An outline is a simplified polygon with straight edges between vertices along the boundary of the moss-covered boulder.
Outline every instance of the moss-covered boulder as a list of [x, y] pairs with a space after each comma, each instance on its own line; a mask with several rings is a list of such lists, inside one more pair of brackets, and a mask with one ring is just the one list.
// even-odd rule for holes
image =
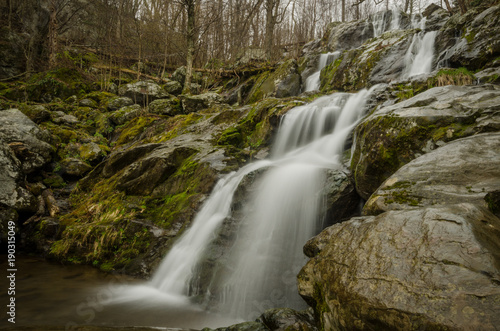
[[128, 97], [114, 97], [109, 100], [106, 105], [108, 110], [113, 111], [115, 111], [119, 109], [124, 107], [133, 105], [134, 103], [132, 99]]
[[137, 105], [139, 104], [133, 104], [135, 105], [125, 106], [123, 107], [118, 110], [114, 111], [109, 117], [109, 119], [113, 124], [118, 125], [122, 125], [131, 120], [134, 118], [139, 116], [142, 110], [141, 106]]
[[162, 86], [164, 90], [168, 93], [172, 95], [178, 95], [182, 93], [183, 86], [179, 81], [171, 80], [167, 80]]
[[182, 103], [182, 107], [183, 113], [187, 114], [201, 110], [212, 106], [217, 105], [223, 102], [223, 97], [217, 93], [213, 92], [209, 92], [198, 95], [181, 95], [180, 98]]
[[299, 95], [301, 88], [301, 77], [298, 71], [298, 66], [296, 60], [292, 59], [282, 63], [275, 71], [266, 71], [258, 76], [247, 98], [247, 103], [253, 103], [268, 97], [276, 97], [281, 98]]
[[162, 115], [173, 116], [183, 113], [183, 109], [181, 103], [181, 102], [178, 98], [172, 97], [173, 98], [155, 100], [149, 104], [148, 108], [149, 112], [156, 114]]
[[371, 194], [390, 176], [399, 168], [413, 159], [453, 140], [477, 133], [499, 130], [499, 123], [500, 119], [494, 110], [500, 101], [500, 90], [492, 86], [447, 86], [430, 89], [414, 97], [390, 106], [379, 109], [362, 121], [355, 129], [356, 141], [351, 164], [355, 179], [357, 191], [364, 199], [368, 199]]

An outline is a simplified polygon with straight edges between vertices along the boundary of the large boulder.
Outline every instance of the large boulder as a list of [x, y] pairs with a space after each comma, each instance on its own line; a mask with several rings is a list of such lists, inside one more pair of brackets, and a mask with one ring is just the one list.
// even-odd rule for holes
[[368, 199], [373, 192], [390, 176], [400, 167], [419, 156], [445, 144], [450, 141], [477, 133], [496, 131], [500, 130], [500, 117], [497, 110], [500, 102], [500, 88], [489, 86], [451, 86], [439, 87], [428, 90], [412, 98], [387, 107], [380, 108], [365, 119], [355, 128], [356, 142], [351, 164], [355, 179], [357, 191], [363, 199]]
[[17, 220], [17, 216], [15, 214], [15, 210], [23, 212], [35, 212], [37, 207], [37, 199], [25, 188], [24, 175], [22, 171], [22, 165], [6, 142], [0, 137], [0, 206], [5, 206], [7, 209], [3, 211], [4, 215], [2, 218], [7, 222], [13, 219]]
[[138, 103], [133, 105], [123, 107], [118, 110], [114, 111], [109, 117], [109, 119], [113, 124], [118, 125], [122, 125], [131, 120], [134, 118], [139, 116], [142, 110], [140, 105], [139, 107]]
[[130, 83], [122, 86], [119, 89], [119, 95], [131, 98], [136, 104], [147, 106], [151, 102], [157, 99], [166, 98], [170, 95], [159, 85], [151, 81], [139, 81], [134, 83]]
[[36, 124], [20, 111], [17, 109], [0, 110], [0, 138], [4, 140], [11, 148], [15, 152], [16, 156], [21, 162], [21, 166], [24, 173], [28, 174], [40, 168], [51, 161], [54, 148], [47, 142], [51, 140], [49, 133], [40, 129]]
[[162, 115], [174, 116], [182, 113], [183, 111], [180, 100], [174, 97], [173, 98], [163, 99], [156, 100], [150, 103], [148, 107], [149, 112], [152, 113]]
[[465, 202], [484, 204], [485, 195], [500, 188], [500, 133], [484, 133], [453, 141], [408, 163], [386, 180], [370, 198], [365, 205], [364, 212], [370, 214], [377, 214], [388, 210], [403, 209], [411, 209], [428, 206], [454, 204]]
[[222, 103], [224, 99], [222, 96], [217, 93], [213, 92], [208, 92], [198, 95], [181, 95], [180, 97], [182, 104], [183, 113], [187, 114], [189, 113], [196, 112], [203, 109]]
[[417, 329], [448, 330], [495, 330], [500, 324], [500, 219], [484, 208], [465, 203], [454, 205], [428, 207], [414, 210], [390, 211], [377, 216], [358, 217], [347, 222], [334, 225], [309, 241], [303, 250], [312, 258], [298, 275], [299, 294], [315, 309], [316, 316], [324, 330], [413, 330]]

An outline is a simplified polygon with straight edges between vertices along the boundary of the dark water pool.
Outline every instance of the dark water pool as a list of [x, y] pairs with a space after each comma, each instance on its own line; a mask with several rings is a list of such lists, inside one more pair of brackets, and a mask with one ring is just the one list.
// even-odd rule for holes
[[3, 312], [0, 322], [0, 330], [12, 327], [58, 326], [60, 328], [71, 329], [83, 325], [91, 325], [103, 327], [157, 327], [179, 329], [200, 329], [204, 327], [223, 327], [240, 321], [208, 312], [180, 298], [160, 297], [156, 294], [150, 293], [151, 288], [141, 285], [145, 282], [127, 276], [105, 274], [94, 268], [88, 266], [62, 265], [47, 262], [38, 258], [16, 257], [15, 288], [15, 325], [8, 322], [5, 308], [9, 303], [10, 297], [7, 292], [9, 287], [6, 255], [1, 255], [0, 268], [3, 275], [0, 297]]

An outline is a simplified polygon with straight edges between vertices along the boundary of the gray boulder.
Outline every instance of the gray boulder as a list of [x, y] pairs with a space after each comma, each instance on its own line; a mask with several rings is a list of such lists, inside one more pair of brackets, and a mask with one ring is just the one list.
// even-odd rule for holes
[[119, 88], [119, 96], [125, 96], [131, 98], [134, 102], [140, 105], [147, 105], [154, 100], [168, 97], [168, 93], [160, 87], [161, 86], [151, 81], [140, 81], [124, 85]]
[[62, 164], [64, 174], [66, 174], [72, 176], [82, 177], [93, 168], [87, 163], [79, 159], [73, 158], [67, 158], [61, 161], [61, 166]]
[[94, 101], [94, 100], [87, 98], [86, 98], [79, 101], [79, 105], [80, 107], [84, 107], [97, 108], [97, 102]]
[[298, 275], [299, 294], [314, 308], [323, 330], [415, 330], [419, 329], [466, 330], [496, 330], [500, 322], [500, 268], [500, 220], [484, 208], [465, 203], [455, 205], [430, 207], [413, 210], [390, 211], [377, 216], [358, 217], [347, 222], [334, 225], [309, 241], [303, 249], [311, 258]]
[[13, 149], [17, 157], [21, 162], [21, 166], [24, 173], [28, 174], [41, 167], [51, 161], [52, 155], [54, 148], [48, 143], [50, 136], [47, 131], [43, 131], [31, 120], [25, 115], [17, 109], [0, 110], [0, 138]]
[[22, 165], [6, 142], [0, 137], [0, 206], [5, 206], [6, 208], [2, 217], [2, 224], [14, 218], [14, 210], [25, 212], [35, 212], [37, 209], [37, 199], [25, 188], [24, 175], [22, 169]]
[[113, 111], [117, 110], [126, 106], [129, 106], [134, 104], [133, 100], [131, 98], [127, 97], [117, 97], [110, 100], [107, 105], [108, 110]]
[[365, 205], [364, 212], [368, 214], [377, 214], [388, 210], [403, 209], [413, 209], [419, 207], [454, 204], [465, 202], [480, 204], [485, 204], [484, 200], [486, 193], [494, 191], [500, 187], [500, 133], [485, 133], [457, 140], [449, 143], [408, 163], [386, 180], [370, 198]]

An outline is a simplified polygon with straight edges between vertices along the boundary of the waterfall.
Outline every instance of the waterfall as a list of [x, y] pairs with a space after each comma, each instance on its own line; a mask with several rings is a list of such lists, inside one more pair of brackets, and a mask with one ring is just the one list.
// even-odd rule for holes
[[278, 307], [305, 308], [305, 304], [298, 294], [296, 288], [296, 275], [306, 261], [302, 248], [306, 241], [322, 229], [323, 193], [326, 170], [341, 168], [340, 156], [347, 138], [354, 127], [364, 114], [365, 106], [370, 91], [362, 90], [356, 94], [338, 93], [321, 97], [309, 104], [293, 108], [283, 118], [269, 159], [249, 164], [221, 179], [196, 216], [191, 226], [177, 241], [163, 260], [153, 277], [146, 285], [130, 286], [120, 291], [120, 297], [114, 299], [115, 304], [146, 299], [155, 304], [163, 300], [175, 305], [186, 305], [190, 292], [190, 286], [199, 279], [200, 263], [208, 249], [217, 242], [218, 234], [225, 221], [230, 219], [233, 196], [244, 176], [263, 168], [267, 168], [254, 183], [255, 193], [247, 197], [242, 208], [243, 216], [235, 230], [236, 234], [231, 248], [225, 249], [224, 264], [224, 274], [213, 273], [209, 288], [205, 287], [204, 293], [193, 294], [211, 299], [210, 304], [221, 312], [238, 319], [251, 320], [267, 309]]
[[320, 88], [320, 74], [322, 69], [328, 65], [333, 62], [339, 57], [340, 53], [341, 52], [337, 51], [332, 53], [320, 54], [318, 66], [318, 70], [311, 75], [306, 79], [305, 92], [317, 90]]
[[426, 33], [420, 32], [414, 35], [404, 59], [405, 67], [403, 74], [403, 78], [410, 78], [417, 75], [430, 73], [432, 69], [432, 65], [434, 54], [434, 44], [437, 33], [437, 31], [431, 31]]
[[[394, 10], [378, 12], [374, 14], [369, 18], [371, 18], [374, 34], [375, 39], [380, 36], [384, 33], [388, 31], [396, 30], [400, 29], [400, 17], [401, 15], [399, 10], [393, 9]], [[388, 25], [386, 21], [386, 16], [389, 12], [391, 15], [391, 21]]]

